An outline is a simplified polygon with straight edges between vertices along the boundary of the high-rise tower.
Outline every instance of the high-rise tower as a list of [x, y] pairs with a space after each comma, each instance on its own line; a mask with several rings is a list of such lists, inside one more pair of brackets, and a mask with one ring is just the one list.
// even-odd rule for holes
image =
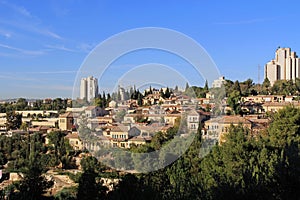
[[296, 54], [296, 52], [292, 52], [290, 48], [278, 48], [276, 51], [275, 55], [275, 59], [272, 60], [265, 65], [265, 78], [268, 78], [271, 84], [272, 86], [276, 80], [295, 80], [296, 78], [300, 78], [300, 60]]
[[98, 95], [98, 82], [97, 78], [92, 77], [94, 76], [89, 76], [89, 77], [81, 79], [80, 88], [80, 99], [85, 99], [89, 102], [93, 99]]

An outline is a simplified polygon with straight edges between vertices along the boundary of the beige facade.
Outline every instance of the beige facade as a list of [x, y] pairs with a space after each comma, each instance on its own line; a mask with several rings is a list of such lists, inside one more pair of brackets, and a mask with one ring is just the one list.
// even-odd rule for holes
[[57, 126], [58, 118], [45, 118], [42, 120], [33, 121], [33, 120], [30, 122], [32, 127], [40, 126], [55, 127]]
[[219, 77], [219, 79], [214, 80], [212, 84], [212, 88], [221, 88], [226, 82], [225, 78], [226, 77], [223, 76]]
[[128, 145], [129, 147], [133, 145], [138, 146], [146, 144], [147, 141], [145, 137], [139, 136], [135, 137], [134, 137], [130, 139], [129, 138]]
[[194, 110], [192, 112], [188, 113], [187, 118], [187, 122], [188, 130], [191, 131], [197, 131], [199, 125], [200, 119], [200, 114]]
[[7, 123], [6, 117], [6, 113], [0, 113], [0, 133], [2, 131], [6, 131], [6, 121]]
[[181, 116], [181, 114], [169, 114], [165, 115], [164, 119], [166, 124], [171, 125], [175, 125], [177, 118], [178, 120]]
[[265, 112], [277, 112], [287, 106], [291, 106], [291, 105], [297, 108], [300, 108], [300, 103], [298, 102], [283, 102], [279, 103], [273, 102], [269, 102], [271, 103], [265, 103], [262, 105]]
[[256, 95], [258, 96], [253, 96], [243, 97], [241, 98], [242, 102], [252, 102], [257, 103], [274, 102], [281, 102], [285, 101], [285, 96], [283, 95]]
[[83, 144], [78, 135], [78, 133], [70, 133], [72, 134], [68, 134], [65, 138], [69, 141], [69, 143], [73, 148], [75, 150], [82, 150], [83, 148]]
[[73, 118], [73, 114], [70, 112], [68, 112], [59, 116], [59, 128], [62, 130], [72, 130], [74, 120]]
[[205, 138], [205, 136], [208, 137], [218, 139], [219, 143], [225, 142], [225, 138], [224, 137], [229, 131], [229, 129], [231, 125], [236, 126], [240, 124], [242, 124], [242, 125], [250, 130], [251, 130], [252, 126], [252, 125], [251, 121], [240, 116], [221, 116], [223, 117], [213, 118], [211, 119], [206, 121], [205, 124], [203, 134]]
[[275, 55], [275, 59], [272, 60], [265, 65], [265, 78], [268, 78], [272, 86], [277, 80], [295, 80], [296, 78], [300, 78], [300, 68], [299, 70], [300, 65], [300, 61], [297, 55], [296, 56], [296, 52], [292, 52], [290, 48], [278, 48], [276, 51]]
[[55, 110], [42, 111], [44, 110], [27, 110], [25, 111], [14, 111], [17, 113], [22, 114], [22, 117], [35, 116], [33, 115], [38, 116], [38, 115], [45, 116], [50, 116], [52, 114], [56, 114], [59, 112]]

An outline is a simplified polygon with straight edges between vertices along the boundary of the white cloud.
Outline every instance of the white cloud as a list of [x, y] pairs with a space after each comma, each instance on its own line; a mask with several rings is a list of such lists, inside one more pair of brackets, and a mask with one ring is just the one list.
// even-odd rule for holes
[[63, 40], [62, 36], [58, 35], [58, 34], [53, 32], [46, 29], [36, 29], [36, 33], [37, 32], [46, 36], [48, 36], [56, 39]]
[[2, 1], [0, 2], [13, 10], [17, 13], [23, 16], [28, 17], [32, 17], [31, 13], [25, 8], [21, 6], [16, 5], [12, 3], [6, 1]]
[[28, 81], [36, 81], [36, 79], [30, 78], [20, 77], [9, 75], [0, 75], [1, 80], [2, 79], [13, 80]]
[[31, 13], [23, 7], [15, 6], [17, 5], [12, 5], [13, 9], [22, 15], [27, 17], [31, 17]]
[[42, 20], [36, 16], [32, 15], [27, 9], [22, 6], [17, 5], [4, 1], [0, 1], [0, 3], [4, 5], [15, 13], [22, 16], [22, 18], [17, 20], [15, 19], [12, 21], [6, 17], [6, 19], [2, 19], [1, 18], [0, 23], [18, 28], [24, 30], [42, 35], [56, 39], [63, 40], [63, 37], [58, 34], [54, 32], [49, 30], [49, 29], [42, 26]]
[[1, 35], [6, 38], [11, 38], [12, 34], [10, 31], [8, 31], [0, 29], [0, 35]]
[[82, 43], [78, 45], [77, 48], [81, 51], [86, 52], [84, 53], [88, 53], [97, 45], [94, 44], [86, 43]]
[[22, 54], [27, 55], [36, 56], [40, 55], [44, 55], [46, 52], [43, 50], [28, 50], [12, 46], [3, 44], [0, 43], [0, 47], [11, 50], [16, 51]]
[[77, 51], [66, 47], [63, 45], [45, 45], [45, 47], [51, 49], [64, 51], [71, 52], [75, 52]]

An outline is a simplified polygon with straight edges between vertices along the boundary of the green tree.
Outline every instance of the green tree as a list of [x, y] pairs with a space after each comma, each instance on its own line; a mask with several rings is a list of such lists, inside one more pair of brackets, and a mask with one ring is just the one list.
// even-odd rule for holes
[[23, 122], [20, 127], [21, 130], [27, 131], [28, 129], [28, 124], [25, 122]]
[[241, 114], [241, 110], [240, 103], [241, 96], [239, 91], [233, 91], [233, 92], [229, 94], [227, 101], [228, 104], [236, 115], [239, 114]]
[[292, 80], [276, 80], [271, 89], [271, 92], [274, 94], [288, 95], [292, 95], [296, 93], [297, 89], [295, 84], [294, 84]]
[[164, 94], [162, 87], [160, 90], [160, 96], [163, 98], [165, 98], [165, 92]]
[[174, 89], [174, 92], [178, 92], [179, 90], [178, 86], [176, 85]]
[[139, 106], [142, 106], [143, 104], [143, 97], [141, 93], [138, 93], [138, 95], [137, 102]]
[[78, 191], [77, 195], [77, 199], [88, 200], [105, 199], [107, 188], [101, 184], [103, 183], [98, 179], [98, 175], [96, 171], [98, 163], [97, 159], [93, 157], [86, 157], [81, 161], [81, 165], [83, 169], [83, 173], [79, 179]]
[[10, 111], [12, 112], [7, 112], [6, 115], [6, 121], [7, 119], [6, 126], [7, 130], [14, 130], [20, 128], [20, 127], [22, 123], [22, 115], [14, 112], [15, 111]]
[[251, 94], [255, 94], [258, 92], [254, 91], [254, 84], [252, 79], [248, 79], [245, 81], [240, 83], [241, 95], [244, 96], [249, 96]]
[[66, 154], [66, 146], [64, 136], [65, 138], [65, 133], [64, 133], [60, 131], [52, 131], [54, 132], [50, 132], [47, 136], [49, 139], [49, 143], [53, 145], [54, 147], [54, 151], [55, 159], [57, 164], [60, 162], [58, 161], [62, 162], [63, 158]]
[[0, 166], [5, 165], [7, 163], [7, 159], [4, 153], [0, 151]]
[[185, 90], [186, 93], [189, 88], [190, 87], [188, 83], [186, 83]]
[[64, 188], [55, 195], [55, 200], [76, 200], [77, 198], [77, 187], [67, 187], [69, 188]]
[[144, 189], [143, 184], [138, 177], [132, 174], [126, 174], [121, 180], [119, 184], [115, 186], [115, 187], [114, 191], [109, 192], [108, 195], [108, 199], [113, 199], [111, 200], [118, 199], [128, 200], [135, 199], [152, 199], [153, 195], [155, 195], [154, 193], [150, 194], [149, 192], [147, 197], [146, 192], [145, 187]]
[[164, 95], [165, 98], [169, 98], [171, 95], [171, 93], [168, 87], [167, 87], [165, 92]]
[[20, 182], [16, 183], [16, 187], [19, 192], [16, 192], [13, 194], [11, 199], [22, 199], [26, 200], [31, 199], [41, 199], [43, 194], [53, 185], [53, 181], [48, 181], [43, 174], [44, 170], [38, 158], [35, 158], [31, 163], [30, 161], [28, 165], [26, 168], [23, 172], [24, 177], [23, 178]]
[[25, 98], [19, 98], [16, 103], [15, 108], [16, 106], [16, 110], [26, 110], [26, 109], [28, 105], [28, 103]]
[[205, 84], [205, 85], [203, 89], [206, 91], [210, 90], [209, 89], [208, 85], [208, 81], [206, 79]]

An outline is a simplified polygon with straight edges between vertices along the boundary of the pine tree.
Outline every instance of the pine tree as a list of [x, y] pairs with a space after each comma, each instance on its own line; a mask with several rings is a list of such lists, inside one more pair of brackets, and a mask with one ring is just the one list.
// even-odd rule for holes
[[210, 90], [209, 89], [208, 85], [208, 81], [206, 79], [205, 84], [205, 85], [203, 89], [206, 91]]
[[165, 98], [165, 95], [162, 88], [160, 90], [160, 96], [163, 98]]
[[185, 92], [187, 92], [189, 88], [189, 84], [187, 83], [186, 82]]
[[143, 97], [142, 99], [142, 94], [140, 93], [138, 93], [138, 97], [137, 102], [139, 106], [142, 106], [143, 104], [143, 100], [142, 102]]
[[19, 199], [23, 200], [32, 199], [41, 199], [43, 194], [53, 185], [53, 181], [48, 181], [43, 175], [44, 169], [43, 169], [41, 161], [39, 160], [37, 156], [34, 156], [36, 157], [29, 161], [27, 166], [25, 170], [23, 171], [24, 177], [16, 186], [19, 192], [12, 194], [12, 199]]
[[167, 88], [164, 94], [165, 99], [166, 98], [169, 98], [171, 94], [168, 87]]

